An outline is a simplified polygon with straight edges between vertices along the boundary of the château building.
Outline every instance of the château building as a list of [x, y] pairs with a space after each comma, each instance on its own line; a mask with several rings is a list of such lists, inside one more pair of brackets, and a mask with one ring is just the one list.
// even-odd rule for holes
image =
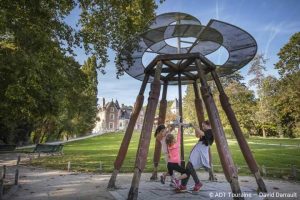
[[[111, 100], [111, 101], [107, 103], [105, 102], [105, 98], [103, 98], [102, 105], [98, 107], [97, 121], [94, 129], [93, 132], [95, 134], [106, 132], [114, 131], [123, 130], [125, 131], [128, 125], [131, 114], [132, 114], [133, 108], [132, 106], [126, 106], [123, 104], [120, 106], [117, 100], [115, 101]], [[142, 108], [141, 110], [134, 129], [137, 130], [141, 130], [142, 128], [143, 121], [144, 117], [144, 111]]]

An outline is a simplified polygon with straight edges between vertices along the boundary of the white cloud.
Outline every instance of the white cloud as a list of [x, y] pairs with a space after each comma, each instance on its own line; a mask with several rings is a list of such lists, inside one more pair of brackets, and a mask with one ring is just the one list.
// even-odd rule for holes
[[265, 57], [268, 57], [268, 52], [272, 41], [273, 41], [280, 31], [282, 29], [283, 23], [278, 23], [280, 24], [273, 25], [273, 22], [269, 24], [265, 27], [265, 31], [268, 31], [269, 32], [269, 36], [266, 44], [264, 52], [265, 52]]

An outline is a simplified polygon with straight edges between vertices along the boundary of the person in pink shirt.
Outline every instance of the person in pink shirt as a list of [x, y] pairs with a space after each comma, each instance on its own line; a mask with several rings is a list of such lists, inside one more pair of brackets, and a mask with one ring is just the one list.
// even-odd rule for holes
[[[169, 125], [166, 128], [166, 126], [162, 124], [157, 127], [157, 128], [154, 135], [157, 140], [161, 143], [161, 147], [162, 153], [164, 156], [165, 161], [167, 167], [168, 161], [168, 156], [169, 158], [168, 152], [168, 148], [166, 142], [166, 138], [168, 134], [172, 134], [171, 133], [175, 128], [175, 126]], [[166, 176], [170, 176], [167, 172], [166, 173], [162, 173], [164, 174], [160, 176], [160, 180], [162, 184], [166, 184], [165, 183]], [[176, 185], [173, 176], [171, 176], [171, 181], [170, 186]]]
[[166, 141], [168, 153], [168, 164], [167, 162], [168, 173], [164, 173], [162, 176], [162, 177], [164, 180], [167, 175], [173, 176], [173, 171], [177, 171], [177, 172], [181, 173], [181, 176], [177, 178], [175, 178], [175, 183], [178, 187], [179, 183], [179, 179], [180, 180], [187, 178], [187, 176], [185, 168], [181, 167], [180, 164], [181, 163], [180, 156], [180, 149], [181, 131], [180, 133], [181, 128], [181, 124], [179, 124], [177, 138], [176, 140], [174, 136], [175, 135], [169, 134], [166, 137]]

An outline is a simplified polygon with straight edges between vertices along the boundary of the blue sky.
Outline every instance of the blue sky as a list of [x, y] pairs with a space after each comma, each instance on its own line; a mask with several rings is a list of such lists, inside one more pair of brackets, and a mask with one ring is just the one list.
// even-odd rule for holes
[[[287, 43], [290, 37], [295, 33], [300, 31], [300, 0], [208, 0], [167, 0], [157, 8], [157, 14], [169, 12], [184, 12], [192, 15], [198, 18], [204, 26], [211, 19], [217, 19], [237, 26], [243, 29], [252, 35], [256, 39], [258, 46], [258, 53], [264, 53], [266, 58], [268, 58], [266, 75], [270, 75], [279, 76], [273, 66], [278, 60], [277, 54], [282, 46]], [[140, 88], [141, 82], [126, 75], [122, 76], [120, 79], [116, 79], [114, 62], [114, 52], [109, 51], [110, 61], [106, 67], [106, 75], [98, 73], [98, 97], [100, 101], [103, 96], [107, 101], [113, 99], [118, 99], [119, 102], [129, 105], [133, 104]], [[79, 12], [76, 8], [66, 20], [70, 25], [75, 26]], [[178, 96], [178, 90], [176, 86], [170, 86], [168, 92], [168, 99], [172, 100]], [[82, 64], [87, 57], [82, 49], [76, 49], [77, 56], [76, 59]], [[226, 58], [226, 54], [221, 51], [212, 56], [214, 62], [222, 61]], [[241, 69], [241, 73], [245, 78], [246, 84], [251, 77], [247, 76], [249, 65]], [[149, 92], [149, 84], [145, 93], [146, 100]], [[183, 92], [185, 91], [185, 87], [183, 87]]]

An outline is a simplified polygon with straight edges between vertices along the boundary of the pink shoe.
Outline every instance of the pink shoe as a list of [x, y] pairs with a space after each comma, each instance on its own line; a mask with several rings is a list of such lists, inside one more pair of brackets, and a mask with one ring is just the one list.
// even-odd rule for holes
[[172, 183], [176, 185], [175, 186], [177, 189], [180, 185], [180, 183], [178, 179], [174, 178], [173, 180], [172, 178]]
[[187, 191], [187, 187], [182, 185], [178, 185], [180, 186], [176, 188], [175, 191], [179, 193], [182, 192], [186, 192]]
[[198, 192], [203, 185], [201, 185], [203, 184], [199, 182], [197, 185], [196, 183], [193, 189], [194, 192]]

